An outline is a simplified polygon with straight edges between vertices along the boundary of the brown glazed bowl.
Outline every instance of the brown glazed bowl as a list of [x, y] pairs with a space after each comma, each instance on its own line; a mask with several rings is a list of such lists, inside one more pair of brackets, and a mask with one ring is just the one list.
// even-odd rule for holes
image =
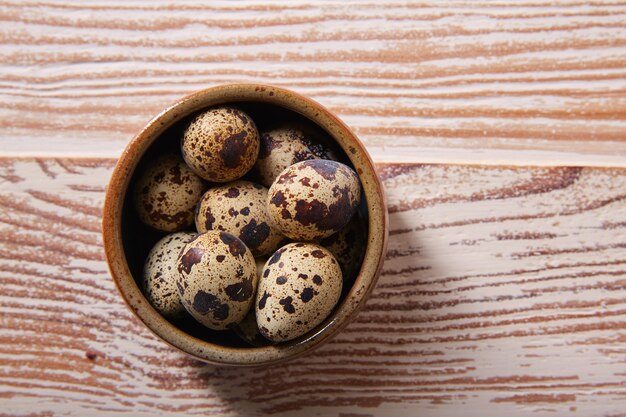
[[[383, 189], [371, 159], [363, 145], [345, 124], [321, 105], [303, 96], [288, 90], [271, 86], [254, 84], [234, 84], [209, 88], [187, 96], [166, 109], [148, 123], [130, 142], [117, 162], [106, 193], [102, 223], [104, 247], [111, 275], [126, 304], [143, 323], [156, 335], [172, 346], [200, 360], [211, 363], [229, 365], [263, 365], [284, 361], [306, 353], [321, 345], [341, 330], [363, 305], [375, 285], [381, 270], [386, 249], [388, 230], [387, 210]], [[351, 287], [346, 288], [342, 298], [329, 317], [316, 328], [298, 339], [274, 345], [261, 347], [248, 346], [237, 338], [232, 331], [217, 332], [205, 328], [191, 320], [176, 322], [165, 319], [151, 306], [142, 293], [141, 280], [143, 262], [151, 246], [162, 236], [140, 224], [132, 208], [132, 193], [135, 174], [145, 162], [165, 151], [178, 150], [182, 131], [194, 114], [208, 107], [232, 103], [250, 114], [259, 126], [259, 120], [293, 120], [306, 123], [325, 135], [346, 163], [350, 164], [359, 175], [364, 195], [360, 210], [367, 223], [367, 243], [360, 270]]]

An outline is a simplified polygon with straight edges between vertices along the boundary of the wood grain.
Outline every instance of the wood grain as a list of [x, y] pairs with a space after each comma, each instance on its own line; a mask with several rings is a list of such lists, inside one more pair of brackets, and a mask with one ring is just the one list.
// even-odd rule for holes
[[[0, 416], [96, 415], [337, 416], [625, 416], [626, 401], [626, 1], [447, 1], [214, 2], [150, 0], [1, 0], [0, 9]], [[306, 358], [270, 368], [247, 370], [213, 367], [186, 358], [155, 338], [125, 308], [106, 269], [100, 232], [101, 209], [106, 184], [115, 161], [125, 144], [151, 117], [182, 96], [202, 88], [230, 82], [265, 82], [293, 89], [326, 105], [358, 133], [377, 163], [390, 202], [390, 244], [382, 276], [364, 311], [334, 340]]]
[[514, 164], [626, 166], [626, 2], [601, 2], [444, 2], [368, 1], [315, 3], [300, 1], [278, 4], [270, 2], [217, 2], [111, 1], [5, 0], [0, 3], [0, 107], [1, 145], [5, 154], [43, 156], [83, 155], [116, 157], [130, 137], [166, 105], [195, 90], [222, 83], [239, 82], [265, 82], [287, 87], [316, 99], [342, 117], [360, 135], [378, 162], [468, 162], [486, 164]]
[[424, 416], [623, 415], [626, 404], [626, 291], [626, 169], [570, 167], [490, 167], [426, 164], [382, 164], [377, 167], [389, 197], [391, 238], [383, 273], [364, 311], [330, 343], [304, 358], [275, 367], [248, 370], [213, 367], [191, 360], [155, 338], [125, 309], [107, 271], [101, 246], [100, 213], [104, 190], [115, 160], [69, 158], [1, 159], [0, 166], [0, 402], [5, 415], [215, 415], [246, 415]]

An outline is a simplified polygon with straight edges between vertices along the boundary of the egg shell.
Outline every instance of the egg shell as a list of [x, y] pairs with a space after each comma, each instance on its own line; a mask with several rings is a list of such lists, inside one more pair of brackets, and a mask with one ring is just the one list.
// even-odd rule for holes
[[343, 227], [340, 231], [321, 240], [318, 243], [330, 251], [339, 263], [342, 270], [344, 281], [344, 291], [347, 284], [351, 283], [359, 271], [365, 250], [367, 225], [362, 217], [357, 211], [353, 216], [347, 225]]
[[289, 244], [276, 251], [267, 262], [260, 278], [255, 307], [258, 326], [262, 335], [269, 340], [276, 342], [288, 341], [304, 335], [322, 322], [332, 311], [339, 299], [342, 288], [342, 274], [338, 263], [329, 251], [317, 244], [297, 242]]
[[164, 237], [157, 242], [150, 251], [144, 264], [142, 282], [145, 296], [153, 307], [166, 318], [178, 318], [184, 315], [185, 310], [179, 298], [176, 282], [178, 277], [177, 262], [178, 257], [184, 245], [195, 236], [195, 233], [187, 232], [177, 232]]
[[339, 154], [336, 141], [325, 131], [315, 124], [306, 122], [301, 123], [295, 122], [289, 122], [287, 126], [295, 126], [302, 131], [307, 145], [312, 152], [317, 155], [319, 159], [323, 159], [341, 161], [342, 159]]
[[322, 159], [336, 159], [336, 156], [326, 147], [320, 143], [315, 142], [306, 136], [300, 128], [293, 126], [284, 126], [270, 130], [260, 132], [260, 150], [258, 158], [253, 168], [253, 172], [260, 183], [269, 187], [283, 170], [292, 165], [298, 162], [317, 158]]
[[246, 113], [234, 107], [223, 106], [210, 109], [196, 116], [184, 132], [181, 148], [184, 159], [191, 169], [204, 179], [214, 182], [227, 182], [240, 178], [250, 170], [256, 161], [259, 151], [259, 135], [255, 123]]
[[268, 198], [268, 210], [272, 220], [279, 230], [288, 237], [297, 241], [309, 241], [321, 239], [335, 233], [347, 224], [359, 204], [361, 192], [358, 176], [350, 167], [339, 162], [319, 159], [315, 159], [297, 163], [289, 167], [282, 172], [270, 188]]
[[202, 197], [197, 207], [195, 224], [198, 231], [217, 230], [225, 231], [239, 237], [252, 252], [254, 256], [262, 256], [274, 252], [285, 239], [284, 235], [276, 228], [270, 220], [266, 205], [268, 192], [267, 188], [255, 183], [240, 180], [221, 186], [209, 189]]
[[165, 154], [151, 162], [140, 175], [134, 188], [133, 203], [137, 214], [141, 222], [157, 230], [168, 232], [173, 232], [185, 229], [193, 224], [195, 207], [207, 187], [204, 181], [188, 168], [180, 156], [173, 154]]
[[257, 270], [254, 258], [243, 242], [229, 233], [217, 231], [209, 231], [198, 235], [185, 245], [177, 261], [178, 278], [177, 287], [181, 301], [186, 310], [199, 322], [210, 329], [219, 330], [230, 328], [242, 321], [252, 305], [257, 285]]

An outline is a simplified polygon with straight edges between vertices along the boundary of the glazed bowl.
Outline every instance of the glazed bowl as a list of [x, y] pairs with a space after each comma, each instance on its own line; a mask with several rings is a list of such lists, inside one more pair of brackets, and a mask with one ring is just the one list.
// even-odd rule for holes
[[[171, 105], [154, 118], [131, 140], [116, 164], [106, 192], [102, 223], [104, 247], [111, 275], [125, 303], [149, 330], [168, 344], [202, 361], [217, 364], [246, 366], [276, 363], [297, 357], [321, 345], [335, 335], [354, 317], [365, 302], [375, 285], [385, 256], [388, 231], [387, 209], [382, 186], [372, 161], [364, 146], [350, 129], [328, 110], [314, 101], [294, 92], [273, 86], [254, 84], [235, 84], [215, 87], [196, 92]], [[313, 129], [330, 140], [346, 163], [352, 166], [359, 176], [363, 192], [360, 210], [367, 226], [367, 239], [360, 269], [351, 286], [345, 289], [343, 296], [329, 317], [313, 330], [294, 340], [273, 345], [260, 347], [247, 346], [230, 331], [211, 331], [190, 320], [177, 322], [165, 319], [149, 303], [142, 293], [141, 280], [143, 262], [151, 246], [163, 235], [148, 229], [139, 222], [132, 209], [132, 191], [137, 174], [145, 163], [165, 152], [178, 151], [182, 131], [194, 115], [208, 107], [225, 104], [234, 105], [246, 111], [255, 120], [288, 120], [307, 124]]]

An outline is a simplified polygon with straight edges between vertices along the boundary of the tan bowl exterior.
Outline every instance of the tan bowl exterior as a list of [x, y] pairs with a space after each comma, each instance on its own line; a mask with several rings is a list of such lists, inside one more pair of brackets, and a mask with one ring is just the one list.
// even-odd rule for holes
[[[373, 163], [363, 145], [345, 124], [317, 102], [288, 90], [268, 85], [250, 84], [234, 84], [214, 87], [199, 91], [184, 98], [166, 109], [152, 120], [147, 125], [126, 147], [115, 167], [106, 193], [102, 223], [104, 247], [109, 268], [115, 284], [131, 311], [156, 335], [172, 346], [202, 361], [217, 364], [246, 366], [271, 364], [294, 358], [321, 345], [340, 331], [363, 305], [375, 285], [381, 270], [386, 250], [388, 231], [387, 207], [382, 185], [376, 173]], [[274, 346], [241, 348], [222, 346], [198, 339], [182, 331], [163, 318], [146, 300], [130, 272], [123, 249], [121, 224], [123, 199], [136, 166], [146, 151], [161, 134], [172, 125], [190, 114], [210, 106], [243, 101], [266, 102], [291, 110], [308, 118], [328, 132], [347, 154], [360, 177], [366, 199], [369, 218], [368, 244], [361, 269], [351, 289], [343, 301], [326, 320], [313, 331], [295, 340]]]

